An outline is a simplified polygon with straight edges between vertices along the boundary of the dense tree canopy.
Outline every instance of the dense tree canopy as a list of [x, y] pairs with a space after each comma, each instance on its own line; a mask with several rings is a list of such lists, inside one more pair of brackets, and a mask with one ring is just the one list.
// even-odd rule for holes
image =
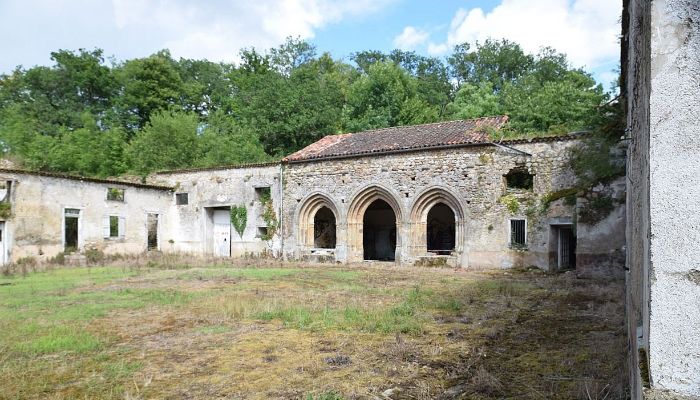
[[401, 125], [503, 114], [511, 116], [509, 135], [555, 133], [586, 129], [594, 125], [601, 106], [609, 97], [587, 72], [570, 66], [565, 56], [547, 48], [536, 54], [526, 54], [516, 42], [490, 40], [475, 45], [461, 44], [444, 60], [397, 49], [389, 53], [366, 51], [353, 54], [349, 63], [318, 53], [311, 43], [290, 38], [282, 45], [264, 52], [253, 49], [243, 49], [239, 65], [187, 59], [174, 60], [166, 49], [147, 57], [119, 62], [106, 62], [102, 49], [52, 52], [53, 67], [18, 68], [10, 74], [0, 75], [0, 143], [4, 154], [28, 168], [101, 176], [114, 176], [126, 173], [144, 174], [161, 169], [262, 161], [280, 157], [301, 148], [326, 135]]

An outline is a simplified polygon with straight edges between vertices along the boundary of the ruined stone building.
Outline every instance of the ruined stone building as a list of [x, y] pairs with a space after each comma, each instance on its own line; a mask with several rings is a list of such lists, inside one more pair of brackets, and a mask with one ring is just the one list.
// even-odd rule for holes
[[660, 398], [660, 392], [670, 391], [679, 395], [700, 397], [700, 186], [698, 178], [700, 174], [700, 128], [700, 4], [695, 0], [625, 0], [623, 16], [622, 93], [627, 101], [628, 187], [627, 260], [627, 310], [632, 398]]
[[4, 263], [26, 258], [48, 259], [62, 252], [97, 250], [107, 253], [178, 252], [228, 257], [266, 255], [292, 260], [350, 263], [368, 260], [396, 262], [402, 265], [445, 265], [469, 268], [506, 268], [532, 265], [548, 270], [577, 268], [581, 273], [623, 275], [624, 237], [623, 181], [605, 188], [618, 206], [604, 218], [579, 218], [577, 210], [585, 205], [585, 199], [577, 198], [576, 179], [569, 165], [569, 150], [581, 141], [577, 135], [493, 142], [488, 136], [502, 127], [507, 117], [491, 117], [328, 136], [277, 163], [160, 172], [149, 177], [149, 185], [15, 170], [0, 170], [0, 180], [5, 186], [4, 203], [9, 207], [0, 226]]

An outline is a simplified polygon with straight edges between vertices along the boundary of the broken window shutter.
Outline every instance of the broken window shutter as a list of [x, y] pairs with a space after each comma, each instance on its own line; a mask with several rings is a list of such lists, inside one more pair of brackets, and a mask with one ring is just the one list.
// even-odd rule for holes
[[103, 237], [105, 238], [109, 238], [110, 236], [110, 217], [108, 216], [103, 216]]
[[123, 217], [119, 217], [118, 228], [119, 237], [122, 238], [125, 236], [125, 218]]

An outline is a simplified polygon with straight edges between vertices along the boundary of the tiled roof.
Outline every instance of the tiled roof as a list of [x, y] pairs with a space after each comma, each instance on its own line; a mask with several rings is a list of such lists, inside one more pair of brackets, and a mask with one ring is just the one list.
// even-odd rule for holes
[[286, 157], [283, 161], [290, 162], [360, 155], [364, 154], [385, 153], [407, 150], [490, 143], [489, 131], [501, 129], [508, 120], [508, 116], [496, 116], [467, 120], [461, 120], [419, 125], [394, 127], [347, 134], [327, 136], [301, 150]]

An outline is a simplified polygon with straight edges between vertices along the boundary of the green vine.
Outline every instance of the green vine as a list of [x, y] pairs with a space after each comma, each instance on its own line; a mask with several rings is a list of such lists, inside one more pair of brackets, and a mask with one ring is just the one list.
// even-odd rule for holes
[[267, 229], [266, 233], [260, 237], [266, 241], [270, 241], [276, 233], [279, 226], [277, 215], [274, 209], [270, 188], [264, 188], [267, 190], [259, 190], [259, 199], [263, 210], [261, 216], [266, 225]]
[[246, 206], [243, 205], [239, 206], [231, 206], [230, 213], [230, 219], [232, 224], [234, 228], [241, 238], [247, 224], [247, 211]]
[[518, 200], [514, 195], [510, 194], [506, 195], [505, 195], [500, 198], [500, 203], [504, 205], [509, 210], [511, 214], [515, 214], [519, 211], [520, 207], [519, 201]]

